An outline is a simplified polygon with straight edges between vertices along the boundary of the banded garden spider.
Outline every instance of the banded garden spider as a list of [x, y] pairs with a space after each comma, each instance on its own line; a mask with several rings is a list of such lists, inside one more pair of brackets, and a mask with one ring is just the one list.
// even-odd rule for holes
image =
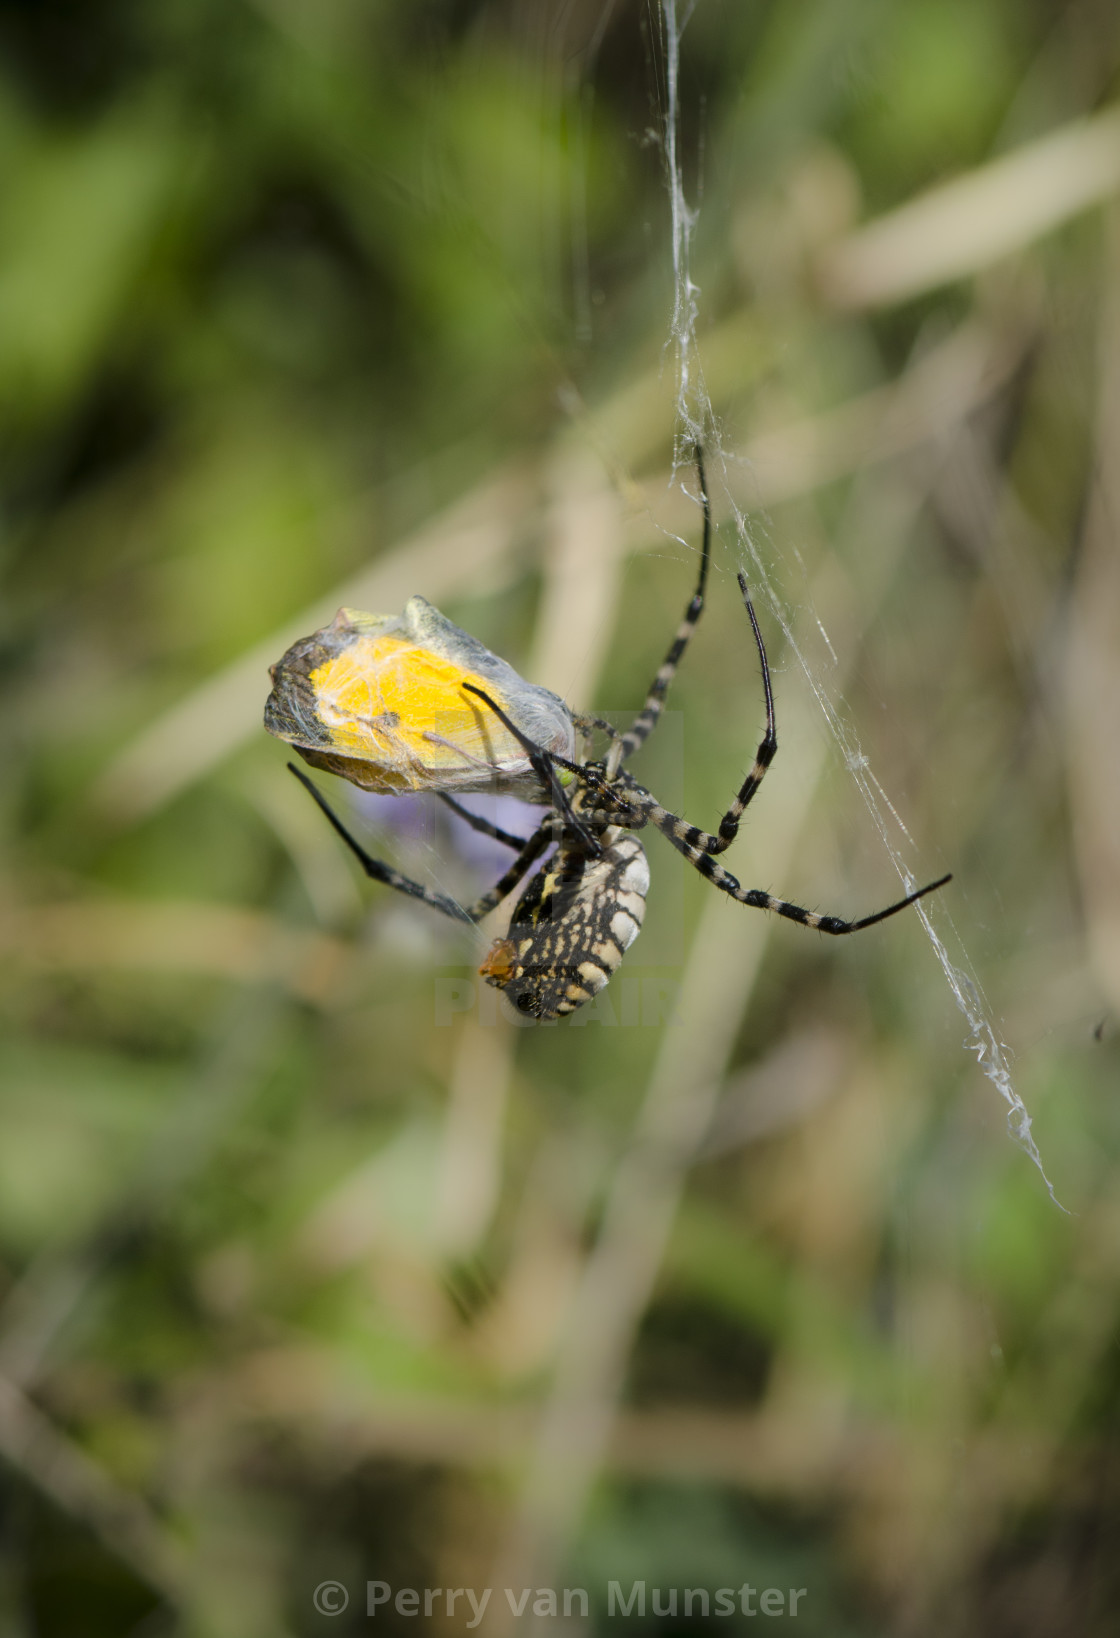
[[[574, 714], [556, 697], [531, 685], [420, 599], [413, 599], [398, 621], [341, 611], [333, 626], [291, 648], [273, 671], [274, 689], [266, 709], [266, 727], [298, 748], [305, 759], [374, 789], [400, 790], [403, 782], [433, 791], [469, 825], [516, 852], [512, 863], [496, 884], [468, 906], [428, 888], [367, 854], [304, 772], [289, 764], [369, 877], [464, 923], [477, 924], [509, 895], [552, 844], [557, 850], [534, 874], [515, 906], [506, 936], [496, 939], [479, 970], [489, 983], [506, 991], [518, 1011], [542, 1021], [570, 1014], [606, 985], [641, 928], [650, 876], [645, 852], [634, 832], [652, 824], [714, 886], [736, 901], [831, 935], [848, 935], [891, 917], [952, 879], [948, 874], [873, 914], [852, 921], [808, 910], [762, 890], [745, 888], [716, 858], [730, 846], [777, 750], [773, 696], [765, 645], [743, 574], [737, 576], [760, 663], [767, 724], [752, 769], [712, 834], [664, 808], [623, 766], [657, 726], [672, 679], [702, 613], [711, 555], [711, 514], [702, 453], [697, 447], [696, 460], [703, 512], [703, 538], [698, 582], [680, 626], [636, 719], [624, 733], [599, 718]], [[464, 712], [463, 694], [477, 699], [508, 735], [505, 761], [490, 748], [486, 715], [468, 699], [472, 731], [489, 748], [482, 761], [465, 750], [465, 733], [415, 729], [403, 752], [399, 746], [409, 727], [357, 666], [365, 711], [326, 712], [323, 680], [342, 654], [348, 699], [352, 699], [355, 667], [347, 653], [373, 632], [368, 651], [381, 665], [386, 646], [399, 642], [400, 623], [431, 645], [406, 647], [405, 666], [442, 665]], [[484, 789], [488, 778], [491, 788], [513, 789], [549, 803], [549, 811], [528, 839], [511, 835], [460, 804], [446, 787]], [[612, 741], [605, 758], [578, 762], [554, 747], [582, 735], [585, 752], [596, 729]], [[373, 772], [368, 743], [373, 730], [393, 745]], [[547, 722], [554, 743], [545, 746], [524, 727], [528, 718]], [[365, 749], [357, 760], [351, 750], [357, 722]]]

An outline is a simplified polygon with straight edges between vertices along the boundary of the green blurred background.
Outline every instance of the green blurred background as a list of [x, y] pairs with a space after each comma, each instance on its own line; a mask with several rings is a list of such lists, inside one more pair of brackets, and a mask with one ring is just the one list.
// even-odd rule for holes
[[[269, 661], [346, 601], [388, 611], [419, 591], [535, 679], [622, 721], [640, 702], [692, 587], [700, 528], [687, 461], [674, 484], [673, 243], [663, 161], [667, 38], [656, 6], [586, 0], [130, 0], [42, 5], [0, 4], [0, 388], [5, 752], [0, 1173], [0, 1632], [13, 1638], [353, 1633], [418, 1626], [385, 1604], [370, 1627], [363, 1585], [495, 1588], [483, 1632], [520, 1632], [500, 1589], [586, 1587], [589, 1616], [541, 1620], [534, 1631], [699, 1631], [700, 1619], [609, 1616], [606, 1586], [806, 1588], [793, 1630], [819, 1635], [1106, 1635], [1117, 1622], [1120, 885], [1120, 121], [1120, 16], [1111, 0], [699, 0], [681, 38], [680, 158], [696, 221], [697, 355], [719, 428], [709, 432], [717, 542], [709, 610], [637, 777], [706, 826], [724, 809], [762, 729], [756, 665], [733, 575], [751, 572], [774, 666], [782, 751], [729, 863], [744, 881], [847, 916], [896, 898], [899, 879], [846, 761], [881, 780], [890, 842], [917, 878], [956, 873], [929, 913], [993, 1020], [1065, 1216], [1019, 1146], [915, 913], [835, 943], [722, 900], [655, 836], [647, 929], [600, 1005], [556, 1028], [516, 1029], [472, 985], [485, 942], [361, 881], [259, 727]], [[353, 810], [366, 845], [464, 897], [496, 873], [439, 814]], [[343, 1614], [316, 1613], [314, 1589], [334, 1579], [351, 1598]], [[809, 675], [839, 704], [840, 744], [813, 701]], [[465, 1631], [442, 1601], [423, 1626]]]

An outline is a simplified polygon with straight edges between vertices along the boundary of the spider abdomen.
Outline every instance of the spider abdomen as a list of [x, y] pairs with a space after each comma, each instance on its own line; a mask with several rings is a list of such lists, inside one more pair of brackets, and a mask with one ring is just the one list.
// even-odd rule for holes
[[496, 941], [479, 971], [489, 983], [506, 991], [519, 1012], [545, 1021], [571, 1013], [606, 985], [641, 928], [649, 882], [648, 862], [640, 842], [630, 833], [612, 827], [603, 833], [601, 855], [596, 859], [580, 847], [564, 846], [531, 880], [514, 911], [506, 937]]

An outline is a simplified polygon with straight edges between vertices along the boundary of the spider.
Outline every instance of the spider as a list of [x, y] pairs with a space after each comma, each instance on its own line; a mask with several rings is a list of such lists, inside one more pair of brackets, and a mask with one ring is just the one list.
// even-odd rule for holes
[[[744, 812], [758, 791], [777, 751], [773, 694], [765, 645], [744, 575], [737, 577], [760, 663], [766, 722], [753, 765], [713, 834], [668, 811], [623, 765], [657, 727], [670, 684], [702, 612], [710, 563], [712, 526], [702, 450], [695, 455], [703, 513], [703, 537], [698, 582], [670, 648], [650, 687], [644, 706], [625, 733], [598, 718], [571, 713], [555, 696], [534, 688], [419, 598], [395, 621], [341, 611], [335, 625], [294, 647], [273, 670], [274, 689], [266, 714], [266, 727], [296, 745], [307, 760], [377, 789], [401, 789], [401, 761], [408, 761], [413, 785], [433, 791], [470, 826], [514, 851], [513, 861], [497, 883], [468, 906], [414, 881], [366, 853], [306, 774], [289, 764], [369, 877], [464, 923], [475, 925], [505, 899], [553, 844], [556, 852], [535, 871], [515, 905], [506, 935], [495, 940], [479, 970], [487, 982], [505, 991], [518, 1011], [543, 1022], [569, 1014], [606, 986], [641, 929], [649, 880], [648, 860], [635, 832], [652, 825], [716, 888], [744, 906], [762, 909], [830, 935], [848, 935], [891, 917], [952, 879], [948, 874], [872, 914], [852, 921], [811, 911], [759, 889], [745, 888], [717, 859], [736, 838]], [[323, 671], [309, 667], [329, 653], [332, 633], [349, 645], [354, 632], [374, 631], [378, 643], [395, 642], [402, 622], [430, 642], [409, 665], [430, 664], [432, 653], [452, 660], [451, 680], [463, 712], [462, 694], [488, 753], [481, 759], [468, 753], [462, 727], [449, 737], [429, 730], [412, 734], [427, 761], [417, 774], [415, 748], [399, 752], [388, 774], [380, 766], [376, 785], [365, 764], [337, 752], [354, 741], [350, 729], [322, 726], [318, 691]], [[487, 775], [494, 786], [544, 798], [550, 809], [529, 838], [514, 836], [462, 806], [443, 784], [460, 789], [484, 789]], [[553, 731], [550, 746], [525, 730], [530, 709], [550, 726], [581, 734], [585, 759], [595, 729], [607, 735], [610, 749], [600, 760], [576, 760], [555, 747], [566, 735]], [[398, 735], [403, 732], [400, 713], [366, 704], [364, 717], [350, 709], [344, 717]], [[506, 759], [500, 759], [487, 736], [495, 721], [505, 730]], [[363, 681], [364, 699], [385, 703], [384, 694]], [[344, 646], [347, 685], [355, 669]], [[481, 675], [491, 688], [465, 678]]]

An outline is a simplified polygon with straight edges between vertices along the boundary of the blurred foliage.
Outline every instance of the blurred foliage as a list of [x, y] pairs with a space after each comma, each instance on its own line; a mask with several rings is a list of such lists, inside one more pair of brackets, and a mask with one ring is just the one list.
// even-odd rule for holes
[[[517, 1030], [471, 988], [482, 941], [359, 881], [257, 725], [270, 656], [358, 577], [418, 568], [417, 590], [582, 708], [634, 710], [674, 629], [694, 574], [695, 508], [672, 509], [671, 239], [662, 150], [665, 41], [655, 6], [551, 0], [163, 0], [0, 4], [0, 428], [5, 752], [0, 1189], [0, 1631], [15, 1638], [365, 1632], [364, 1582], [496, 1589], [532, 1514], [523, 1482], [540, 1413], [587, 1339], [566, 1332], [663, 1051], [691, 1051], [680, 977], [708, 960], [710, 890], [654, 837], [648, 926], [602, 1006], [553, 1029]], [[873, 217], [911, 235], [906, 202], [1108, 109], [1118, 90], [1120, 20], [1109, 0], [699, 0], [683, 31], [679, 106], [703, 364], [730, 464], [714, 492], [721, 535], [708, 613], [637, 776], [702, 824], [721, 812], [751, 755], [761, 706], [737, 593], [729, 497], [739, 499], [776, 595], [913, 838], [916, 874], [957, 873], [934, 918], [952, 917], [995, 1015], [1065, 1217], [1013, 1143], [915, 917], [834, 946], [779, 925], [735, 1003], [713, 1121], [685, 1173], [650, 1302], [642, 1301], [596, 1489], [554, 1542], [551, 1584], [591, 1590], [590, 1630], [691, 1632], [701, 1620], [610, 1617], [605, 1585], [806, 1587], [797, 1630], [818, 1634], [1106, 1635], [1116, 1624], [1118, 1304], [1116, 704], [1120, 641], [1109, 658], [1120, 425], [1117, 182], [953, 280], [840, 300], [835, 272]], [[890, 863], [767, 611], [783, 750], [730, 865], [742, 878], [844, 915], [892, 898]], [[371, 848], [464, 896], [497, 868], [445, 817], [354, 809]], [[921, 372], [978, 347], [991, 387]], [[970, 240], [1022, 197], [1000, 171]], [[317, 1615], [311, 1595], [328, 1578], [351, 1591], [345, 1615]]]

